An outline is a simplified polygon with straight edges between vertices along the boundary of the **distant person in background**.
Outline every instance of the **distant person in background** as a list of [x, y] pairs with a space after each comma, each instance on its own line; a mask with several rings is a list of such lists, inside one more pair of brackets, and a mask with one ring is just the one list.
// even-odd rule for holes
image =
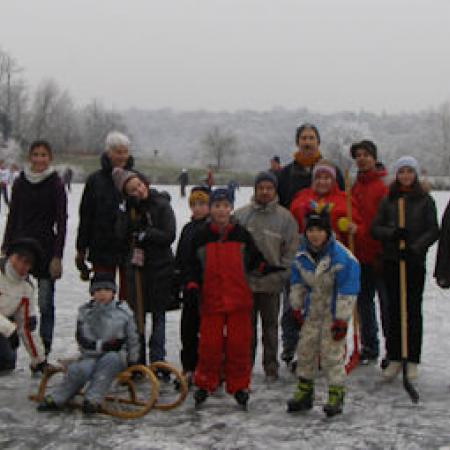
[[6, 164], [2, 161], [0, 163], [0, 205], [1, 203], [1, 196], [2, 196], [6, 205], [9, 205], [8, 189], [8, 185], [10, 181], [11, 173], [9, 169]]
[[230, 180], [227, 185], [227, 187], [230, 193], [230, 199], [231, 197], [233, 204], [235, 201], [235, 191], [239, 189], [239, 184], [238, 182], [234, 180]]
[[71, 167], [67, 167], [64, 172], [63, 175], [63, 180], [68, 192], [71, 192], [71, 184], [73, 176], [73, 171]]
[[33, 238], [39, 243], [44, 252], [42, 264], [34, 268], [32, 273], [38, 281], [38, 303], [41, 316], [40, 325], [40, 333], [45, 349], [46, 354], [50, 353], [53, 339], [54, 322], [55, 312], [54, 303], [55, 281], [62, 277], [62, 260], [66, 234], [67, 214], [67, 198], [63, 183], [56, 171], [51, 165], [53, 154], [49, 142], [42, 140], [36, 140], [30, 146], [27, 164], [14, 184], [11, 199], [10, 208], [3, 241], [2, 250], [5, 251], [11, 243], [20, 238]]
[[126, 285], [126, 273], [124, 265], [128, 250], [128, 240], [120, 240], [116, 238], [115, 227], [119, 211], [119, 205], [123, 200], [122, 196], [116, 189], [112, 177], [112, 170], [117, 167], [129, 170], [133, 167], [134, 159], [129, 154], [130, 141], [127, 136], [117, 131], [112, 131], [107, 135], [105, 143], [105, 151], [100, 158], [101, 168], [89, 176], [86, 182], [82, 196], [79, 212], [80, 217], [76, 245], [77, 254], [75, 259], [77, 268], [85, 279], [89, 271], [86, 261], [91, 261], [93, 272], [109, 272], [115, 274], [118, 268], [120, 277], [119, 294], [119, 300], [127, 300]]
[[19, 177], [20, 173], [19, 167], [15, 164], [12, 164], [10, 168], [10, 183], [12, 187], [14, 183], [17, 178]]
[[178, 177], [178, 180], [180, 184], [180, 193], [181, 197], [185, 197], [186, 195], [186, 187], [189, 183], [189, 176], [187, 170], [188, 169], [183, 168], [182, 171]]
[[214, 186], [214, 179], [213, 174], [211, 169], [208, 169], [208, 171], [206, 181], [207, 185], [211, 191], [213, 184]]
[[274, 174], [278, 177], [278, 176], [282, 169], [280, 157], [277, 155], [276, 155], [272, 157], [270, 161], [270, 167], [269, 171]]

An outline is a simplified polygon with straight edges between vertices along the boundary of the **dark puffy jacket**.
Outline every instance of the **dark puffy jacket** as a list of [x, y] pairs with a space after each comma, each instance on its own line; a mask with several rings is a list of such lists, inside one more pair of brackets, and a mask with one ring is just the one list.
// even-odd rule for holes
[[407, 249], [406, 259], [412, 263], [420, 265], [425, 265], [425, 259], [428, 248], [439, 238], [439, 228], [437, 220], [437, 213], [435, 203], [432, 197], [420, 188], [415, 189], [411, 192], [404, 193], [400, 193], [394, 184], [390, 190], [389, 195], [381, 201], [377, 214], [372, 223], [371, 230], [372, 236], [376, 239], [381, 241], [383, 248], [383, 259], [391, 261], [399, 261], [399, 242], [393, 238], [394, 233], [399, 224], [398, 215], [398, 199], [402, 194], [405, 199], [405, 227], [407, 230], [406, 249]]
[[435, 269], [434, 276], [438, 281], [441, 284], [445, 286], [450, 286], [450, 201], [445, 210], [442, 220], [441, 230], [438, 248], [437, 252]]
[[[126, 211], [120, 214], [117, 232], [121, 240], [124, 236], [128, 242], [132, 242], [134, 236], [139, 237], [135, 244], [144, 251], [144, 265], [141, 270], [142, 288], [146, 312], [152, 312], [165, 311], [172, 303], [172, 289], [174, 273], [174, 258], [171, 247], [176, 237], [176, 225], [175, 216], [167, 196], [154, 189], [150, 189], [148, 199], [139, 202], [136, 206], [127, 205]], [[128, 253], [127, 262], [127, 273], [128, 299], [134, 310], [136, 298], [135, 269], [131, 264], [132, 253]], [[131, 210], [135, 208], [136, 216], [133, 221]]]
[[[112, 179], [112, 167], [109, 157], [104, 153], [101, 157], [101, 169], [88, 176], [83, 193], [79, 210], [80, 219], [76, 244], [77, 251], [87, 251], [88, 260], [99, 265], [114, 266], [123, 264], [127, 251], [127, 241], [118, 239], [115, 233], [115, 227], [120, 203], [122, 199], [121, 195], [116, 189]], [[133, 158], [129, 157], [125, 169], [130, 170], [133, 165]]]
[[32, 273], [39, 278], [50, 278], [48, 270], [50, 261], [54, 257], [62, 258], [66, 234], [67, 210], [67, 198], [64, 186], [58, 174], [54, 172], [38, 183], [30, 183], [22, 171], [13, 186], [8, 219], [5, 231], [2, 249], [5, 251], [10, 243], [17, 239], [25, 237], [36, 239], [41, 245], [44, 251], [43, 265]]
[[[284, 167], [278, 175], [278, 189], [279, 203], [284, 207], [289, 209], [292, 199], [297, 192], [303, 189], [311, 187], [312, 177], [312, 167], [305, 167], [300, 165], [295, 161], [294, 161]], [[344, 179], [341, 172], [337, 166], [336, 168], [336, 180], [338, 185], [341, 190], [344, 190]]]

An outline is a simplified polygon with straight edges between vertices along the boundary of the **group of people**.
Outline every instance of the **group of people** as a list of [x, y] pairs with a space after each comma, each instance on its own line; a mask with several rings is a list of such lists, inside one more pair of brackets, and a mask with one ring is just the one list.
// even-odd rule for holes
[[[405, 261], [408, 305], [408, 377], [416, 379], [422, 343], [422, 307], [427, 249], [440, 237], [435, 203], [419, 179], [419, 162], [408, 155], [395, 162], [392, 184], [385, 185], [386, 169], [379, 160], [376, 146], [370, 139], [352, 144], [350, 151], [359, 172], [350, 190], [340, 169], [321, 155], [319, 130], [313, 124], [302, 124], [295, 132], [296, 151], [293, 161], [282, 169], [279, 158], [274, 156], [270, 169], [255, 176], [254, 194], [248, 204], [233, 212], [235, 194], [225, 187], [193, 186], [188, 198], [192, 219], [184, 225], [174, 255], [171, 248], [176, 236], [175, 216], [168, 194], [152, 188], [144, 175], [135, 169], [128, 137], [116, 131], [108, 134], [100, 169], [88, 177], [81, 200], [75, 262], [82, 279], [90, 281], [90, 300], [80, 308], [75, 333], [82, 357], [70, 365], [65, 380], [39, 404], [39, 410], [59, 410], [89, 380], [83, 408], [86, 413], [95, 412], [115, 375], [129, 364], [160, 361], [165, 359], [166, 311], [182, 306], [180, 329], [182, 370], [195, 389], [194, 398], [198, 407], [222, 384], [244, 409], [247, 405], [257, 345], [258, 318], [262, 321], [263, 367], [267, 383], [279, 378], [278, 338], [280, 308], [283, 350], [280, 358], [291, 365], [297, 354], [296, 373], [298, 380], [293, 397], [287, 403], [288, 412], [309, 410], [314, 404], [314, 381], [319, 367], [328, 379], [328, 399], [323, 410], [328, 417], [342, 412], [345, 394], [345, 340], [355, 304], [359, 315], [362, 364], [377, 361], [381, 353], [374, 297], [378, 293], [386, 352], [382, 363], [384, 379], [393, 380], [401, 370], [399, 261]], [[28, 164], [14, 184], [2, 250], [6, 256], [0, 263], [0, 370], [14, 370], [19, 335], [31, 356], [31, 367], [33, 371], [45, 370], [53, 339], [55, 281], [62, 276], [62, 261], [67, 219], [67, 198], [62, 181], [50, 165], [53, 157], [50, 143], [39, 140], [30, 145]], [[444, 216], [435, 274], [439, 287], [450, 288], [448, 236], [450, 224], [450, 207]], [[28, 272], [37, 279], [40, 316], [38, 338], [35, 306]], [[151, 334], [146, 336], [146, 314], [151, 313]], [[169, 374], [160, 369], [157, 377], [168, 381]]]

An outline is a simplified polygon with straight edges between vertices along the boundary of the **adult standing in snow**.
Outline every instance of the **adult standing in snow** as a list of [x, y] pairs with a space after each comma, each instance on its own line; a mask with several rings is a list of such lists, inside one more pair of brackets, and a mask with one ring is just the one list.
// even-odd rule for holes
[[253, 311], [252, 315], [253, 329], [253, 361], [255, 360], [257, 343], [257, 328], [258, 314], [262, 319], [263, 366], [267, 381], [275, 381], [278, 377], [278, 323], [280, 300], [280, 294], [290, 274], [289, 270], [299, 243], [296, 221], [290, 213], [278, 204], [276, 176], [269, 172], [260, 172], [255, 179], [255, 188], [254, 195], [249, 204], [237, 210], [234, 215], [238, 222], [250, 232], [258, 248], [262, 252], [269, 264], [286, 267], [285, 271], [272, 274], [263, 278], [250, 274], [249, 284], [253, 294]]
[[[318, 128], [314, 125], [309, 123], [305, 123], [296, 128], [295, 139], [295, 143], [298, 149], [294, 154], [294, 160], [283, 168], [278, 177], [278, 195], [280, 204], [286, 208], [289, 208], [292, 200], [296, 193], [303, 189], [310, 187], [312, 180], [312, 171], [315, 164], [323, 158], [319, 148], [321, 140]], [[288, 363], [293, 359], [298, 339], [298, 325], [292, 317], [292, 310], [290, 306], [288, 298], [289, 294], [289, 287], [287, 286], [283, 299], [282, 332], [283, 348], [282, 359]], [[337, 183], [340, 189], [344, 188], [343, 178], [340, 170], [336, 167], [336, 177]]]
[[[370, 228], [381, 201], [386, 195], [388, 189], [383, 180], [387, 173], [383, 165], [377, 162], [378, 153], [376, 145], [370, 139], [352, 144], [350, 151], [358, 169], [357, 177], [352, 189], [352, 196], [356, 205], [356, 209], [360, 214], [364, 224], [355, 240], [355, 253], [361, 265], [361, 288], [357, 302], [358, 312], [360, 321], [361, 345], [360, 363], [365, 364], [377, 361], [380, 351], [379, 347], [378, 328], [374, 298], [376, 292], [379, 298], [383, 336], [387, 338], [388, 322], [388, 295], [382, 275], [382, 248], [380, 243], [374, 240], [370, 233]], [[383, 360], [383, 366], [387, 365], [387, 360]]]
[[76, 246], [77, 252], [75, 262], [83, 277], [89, 270], [85, 261], [91, 261], [93, 272], [109, 272], [115, 274], [118, 268], [120, 277], [119, 300], [127, 299], [126, 284], [126, 276], [124, 264], [128, 249], [127, 239], [119, 240], [115, 233], [115, 226], [122, 196], [116, 189], [112, 177], [112, 170], [117, 167], [128, 169], [133, 167], [133, 157], [129, 155], [130, 140], [127, 136], [117, 131], [112, 131], [107, 135], [105, 143], [106, 150], [100, 157], [101, 168], [88, 177], [82, 196], [79, 212], [79, 225]]
[[187, 171], [187, 169], [183, 168], [182, 171], [178, 177], [178, 180], [180, 184], [180, 193], [181, 197], [185, 197], [186, 193], [186, 187], [189, 183], [189, 175]]
[[442, 289], [450, 289], [450, 200], [442, 217], [441, 229], [436, 259], [434, 275], [437, 283]]
[[[377, 214], [372, 224], [371, 230], [374, 238], [380, 240], [383, 246], [384, 279], [389, 293], [389, 316], [386, 346], [388, 354], [389, 364], [383, 371], [383, 376], [389, 380], [394, 378], [401, 372], [401, 344], [399, 263], [402, 258], [406, 262], [408, 352], [407, 375], [410, 380], [416, 379], [421, 356], [422, 338], [422, 303], [426, 271], [425, 267], [427, 250], [439, 238], [439, 231], [436, 208], [434, 200], [423, 188], [417, 176], [420, 172], [417, 160], [411, 156], [403, 156], [394, 164], [395, 180], [390, 186], [388, 196], [381, 201]], [[400, 197], [404, 198], [405, 206], [405, 227], [399, 227], [399, 212], [398, 205]], [[406, 246], [404, 251], [399, 249], [399, 241], [405, 241]]]
[[[128, 300], [135, 313], [138, 324], [142, 321], [143, 325], [138, 327], [141, 335], [141, 346], [140, 363], [146, 364], [145, 319], [146, 313], [152, 313], [152, 331], [149, 343], [149, 358], [151, 362], [165, 360], [165, 311], [171, 306], [175, 263], [171, 247], [176, 237], [176, 225], [175, 216], [167, 196], [150, 187], [147, 181], [139, 174], [119, 168], [115, 168], [112, 175], [117, 191], [126, 196], [126, 205], [120, 213], [116, 230], [119, 238], [134, 241], [131, 255], [127, 257]], [[137, 285], [136, 271], [141, 274], [141, 286]], [[159, 377], [167, 378], [163, 371], [159, 371]], [[138, 298], [141, 291], [143, 298]], [[144, 311], [139, 311], [141, 305]]]
[[55, 315], [54, 308], [55, 281], [62, 277], [62, 260], [66, 234], [67, 214], [67, 198], [63, 183], [56, 171], [51, 165], [53, 154], [49, 142], [42, 140], [36, 140], [30, 146], [28, 162], [13, 186], [9, 214], [5, 231], [2, 249], [6, 250], [11, 243], [20, 238], [35, 238], [44, 250], [43, 263], [33, 269], [33, 275], [38, 279], [38, 303], [41, 316], [40, 325], [40, 334], [44, 344], [46, 355], [50, 352], [52, 346]]

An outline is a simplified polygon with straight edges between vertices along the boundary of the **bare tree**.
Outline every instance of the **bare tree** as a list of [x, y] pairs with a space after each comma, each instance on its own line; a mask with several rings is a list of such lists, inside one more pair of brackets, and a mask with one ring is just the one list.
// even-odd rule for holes
[[230, 132], [223, 131], [216, 125], [212, 130], [208, 132], [201, 142], [204, 148], [206, 154], [214, 160], [216, 169], [220, 170], [225, 167], [225, 162], [227, 159], [229, 163], [236, 153], [237, 138]]

